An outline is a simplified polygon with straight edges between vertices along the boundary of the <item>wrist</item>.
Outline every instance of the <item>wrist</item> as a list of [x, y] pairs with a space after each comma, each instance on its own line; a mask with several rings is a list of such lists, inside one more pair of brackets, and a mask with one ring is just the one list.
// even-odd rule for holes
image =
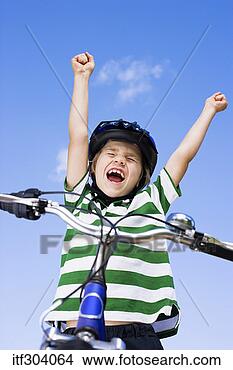
[[205, 105], [202, 112], [205, 114], [207, 114], [214, 117], [217, 112], [215, 107], [211, 105], [207, 104], [205, 104]]
[[87, 82], [89, 81], [90, 75], [89, 75], [85, 73], [77, 73], [79, 74], [74, 74], [74, 81], [81, 82], [79, 81]]

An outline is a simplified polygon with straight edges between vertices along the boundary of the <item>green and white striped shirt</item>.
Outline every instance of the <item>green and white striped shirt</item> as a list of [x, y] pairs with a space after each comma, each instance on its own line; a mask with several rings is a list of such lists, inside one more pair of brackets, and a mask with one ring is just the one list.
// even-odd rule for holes
[[[118, 243], [116, 250], [110, 258], [106, 269], [107, 299], [105, 314], [105, 320], [131, 322], [154, 323], [156, 332], [166, 332], [166, 336], [171, 335], [171, 329], [177, 331], [178, 323], [178, 308], [175, 320], [171, 318], [172, 307], [177, 305], [173, 280], [167, 249], [167, 241], [151, 242], [144, 244], [132, 244]], [[134, 214], [151, 215], [163, 221], [171, 203], [181, 194], [180, 188], [175, 186], [166, 170], [162, 169], [156, 181], [137, 193], [132, 200], [128, 199], [115, 201], [104, 209], [96, 198], [95, 204], [104, 216], [114, 223], [129, 213]], [[56, 293], [55, 300], [66, 296], [84, 282], [88, 275], [96, 255], [98, 240], [94, 238], [85, 236], [68, 225], [62, 252], [60, 277]], [[84, 210], [88, 210], [88, 206], [93, 196], [89, 182], [89, 172], [84, 177], [72, 191], [81, 194], [81, 197], [70, 192], [65, 195], [66, 204]], [[79, 300], [80, 290], [49, 314], [46, 321], [60, 321], [77, 320], [79, 312]], [[148, 230], [164, 227], [162, 223], [141, 216], [127, 217], [119, 223], [119, 230], [134, 233], [142, 233]], [[83, 221], [89, 224], [100, 226], [100, 220], [97, 214], [84, 212], [74, 209], [73, 213]]]

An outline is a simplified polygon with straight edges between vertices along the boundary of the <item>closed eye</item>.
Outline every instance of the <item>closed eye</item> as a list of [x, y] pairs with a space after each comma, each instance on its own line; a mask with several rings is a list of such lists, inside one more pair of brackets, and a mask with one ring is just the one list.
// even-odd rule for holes
[[136, 162], [136, 159], [131, 157], [126, 158], [130, 161]]

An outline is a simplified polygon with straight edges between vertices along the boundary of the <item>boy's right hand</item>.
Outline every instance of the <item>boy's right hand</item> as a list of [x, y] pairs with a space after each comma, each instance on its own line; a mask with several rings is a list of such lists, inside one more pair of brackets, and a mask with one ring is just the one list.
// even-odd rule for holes
[[94, 57], [90, 54], [88, 52], [84, 52], [86, 53], [79, 54], [75, 56], [71, 59], [72, 67], [75, 77], [77, 75], [86, 75], [88, 78], [91, 75], [95, 67]]

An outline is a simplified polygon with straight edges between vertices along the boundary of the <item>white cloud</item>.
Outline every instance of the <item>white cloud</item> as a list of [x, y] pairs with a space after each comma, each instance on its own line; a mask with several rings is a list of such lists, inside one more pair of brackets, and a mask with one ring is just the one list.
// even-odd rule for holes
[[157, 79], [159, 79], [161, 77], [163, 70], [163, 69], [162, 65], [158, 64], [159, 65], [155, 65], [152, 69], [151, 72], [153, 76]]
[[123, 102], [130, 102], [134, 101], [137, 96], [146, 92], [152, 88], [153, 84], [153, 80], [161, 78], [164, 68], [162, 64], [157, 64], [153, 65], [143, 60], [133, 60], [129, 57], [119, 60], [111, 60], [105, 63], [99, 72], [96, 78], [97, 83], [104, 84], [109, 84], [113, 83], [117, 86], [118, 90], [117, 95], [119, 99]]
[[150, 90], [151, 88], [150, 84], [142, 81], [138, 84], [134, 84], [134, 83], [126, 87], [122, 88], [118, 91], [118, 96], [122, 102], [132, 102], [138, 95]]
[[125, 82], [132, 81], [138, 81], [144, 79], [148, 74], [148, 69], [146, 65], [143, 61], [132, 61], [128, 67], [127, 68], [120, 71], [117, 76], [118, 80]]
[[67, 149], [61, 149], [58, 153], [56, 159], [57, 163], [56, 167], [49, 176], [49, 178], [53, 181], [58, 182], [62, 182], [64, 179], [66, 173], [67, 161], [67, 156], [68, 152]]
[[110, 60], [102, 67], [97, 76], [97, 82], [102, 83], [107, 83], [112, 81], [118, 73], [119, 65], [118, 61]]

